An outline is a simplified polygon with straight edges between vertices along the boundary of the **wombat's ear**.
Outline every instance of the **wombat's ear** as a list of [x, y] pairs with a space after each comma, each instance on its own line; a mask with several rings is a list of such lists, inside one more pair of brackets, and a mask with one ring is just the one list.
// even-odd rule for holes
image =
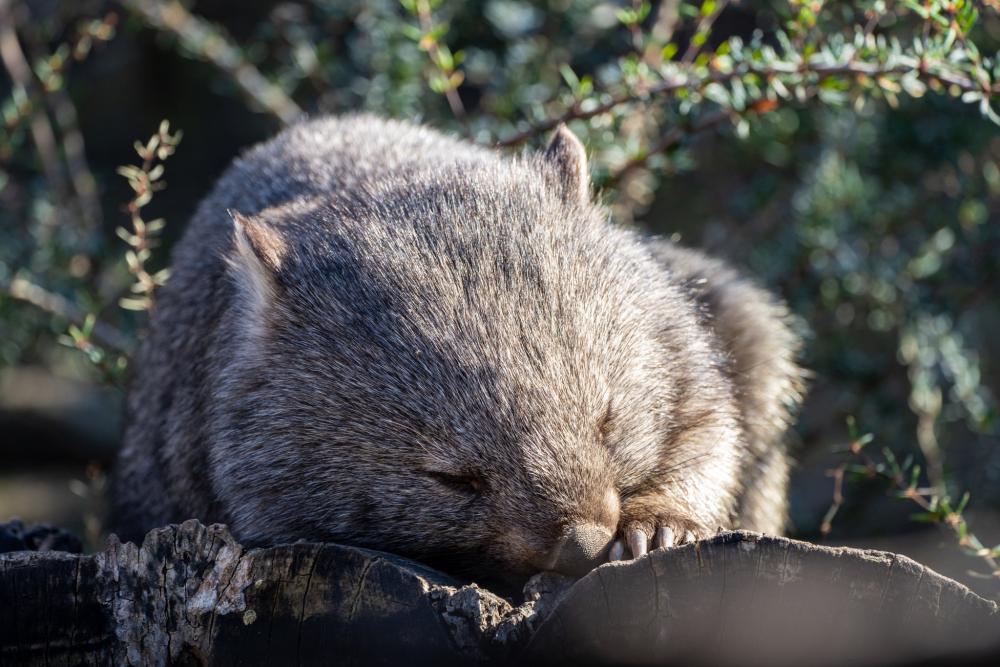
[[235, 242], [237, 250], [244, 261], [260, 263], [262, 268], [270, 272], [275, 272], [280, 269], [282, 260], [286, 250], [286, 244], [277, 231], [267, 224], [231, 210], [229, 212], [234, 224]]
[[265, 307], [274, 297], [277, 283], [276, 276], [286, 252], [286, 244], [277, 231], [266, 223], [230, 210], [229, 212], [234, 224], [234, 251], [228, 259], [240, 285], [250, 298], [255, 309]]
[[589, 171], [585, 149], [582, 143], [564, 124], [560, 124], [555, 131], [544, 153], [544, 158], [552, 167], [555, 175], [558, 180], [556, 184], [567, 202], [584, 204], [589, 203], [591, 197]]

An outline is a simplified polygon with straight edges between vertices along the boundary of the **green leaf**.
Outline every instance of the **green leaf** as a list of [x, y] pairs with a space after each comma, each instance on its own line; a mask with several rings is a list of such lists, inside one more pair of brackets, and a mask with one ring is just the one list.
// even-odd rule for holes
[[430, 76], [429, 81], [430, 88], [435, 92], [441, 94], [448, 92], [450, 89], [448, 79], [440, 74], [436, 73]]
[[960, 500], [958, 505], [955, 510], [955, 514], [961, 514], [964, 510], [968, 503], [970, 499], [970, 492], [966, 491]]
[[978, 10], [973, 3], [966, 0], [958, 0], [955, 4], [959, 7], [955, 17], [958, 24], [964, 34], [968, 34], [975, 25], [979, 16]]
[[849, 437], [853, 442], [858, 440], [856, 420], [853, 415], [847, 415], [846, 421], [848, 432]]
[[81, 332], [84, 338], [89, 340], [92, 334], [96, 321], [96, 316], [92, 313], [88, 313], [85, 318]]
[[454, 69], [454, 59], [450, 50], [447, 46], [440, 45], [434, 54], [435, 64], [441, 69], [449, 72]]
[[142, 298], [132, 298], [124, 297], [119, 300], [119, 304], [123, 309], [135, 311], [140, 311], [147, 310], [151, 303], [149, 299], [144, 297]]
[[930, 15], [930, 10], [924, 6], [923, 1], [913, 0], [904, 0], [904, 5], [923, 19], [927, 19]]
[[419, 43], [423, 36], [423, 31], [418, 26], [410, 24], [403, 24], [401, 27], [401, 31], [404, 36], [414, 42]]
[[623, 8], [616, 11], [616, 17], [618, 21], [626, 27], [630, 27], [638, 22], [638, 14], [632, 8]]
[[580, 80], [572, 69], [568, 64], [562, 64], [559, 69], [561, 76], [571, 89], [575, 91], [580, 84]]

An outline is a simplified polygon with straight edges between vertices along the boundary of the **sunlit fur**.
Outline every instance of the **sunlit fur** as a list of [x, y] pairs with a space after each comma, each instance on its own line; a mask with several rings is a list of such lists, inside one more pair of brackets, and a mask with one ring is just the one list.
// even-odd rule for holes
[[128, 424], [116, 482], [117, 528], [130, 538], [161, 524], [193, 517], [228, 523], [245, 542], [276, 543], [304, 538], [361, 545], [410, 555], [461, 573], [525, 573], [550, 565], [547, 555], [567, 527], [585, 522], [619, 530], [670, 524], [703, 534], [738, 525], [779, 533], [784, 520], [787, 465], [782, 438], [798, 396], [797, 339], [787, 330], [784, 307], [719, 263], [609, 223], [607, 212], [591, 201], [582, 146], [562, 129], [547, 152], [515, 158], [413, 125], [361, 116], [313, 120], [293, 127], [238, 159], [200, 207], [174, 253], [172, 277], [158, 295], [149, 333], [138, 357], [128, 402]]

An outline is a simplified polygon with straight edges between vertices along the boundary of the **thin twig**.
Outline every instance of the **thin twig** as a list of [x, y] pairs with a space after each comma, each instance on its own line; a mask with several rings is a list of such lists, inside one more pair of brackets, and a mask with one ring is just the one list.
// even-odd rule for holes
[[673, 37], [678, 22], [680, 18], [679, 8], [680, 0], [662, 0], [659, 4], [657, 14], [652, 26], [651, 33], [656, 41], [662, 44], [669, 42]]
[[634, 170], [646, 164], [650, 157], [664, 152], [675, 146], [686, 137], [714, 127], [724, 121], [733, 117], [736, 113], [728, 109], [719, 109], [706, 115], [687, 127], [681, 126], [674, 126], [668, 131], [655, 143], [647, 147], [643, 153], [633, 158], [627, 162], [611, 175], [604, 187], [613, 187]]
[[[720, 0], [709, 14], [701, 16], [685, 52], [681, 59], [681, 63], [690, 63], [694, 61], [708, 37], [717, 18], [729, 3], [729, 0]], [[703, 36], [701, 40], [697, 38]]]
[[[8, 157], [12, 149], [11, 138], [24, 123], [32, 119], [36, 111], [45, 108], [45, 99], [41, 90], [49, 92], [60, 89], [59, 80], [65, 76], [71, 63], [81, 61], [91, 53], [95, 45], [106, 42], [113, 38], [118, 15], [109, 12], [102, 19], [81, 21], [77, 26], [76, 34], [73, 39], [37, 63], [36, 72], [40, 79], [41, 87], [33, 86], [31, 93], [20, 86], [15, 86], [15, 92], [6, 104], [11, 112], [5, 115], [0, 133], [0, 159]], [[9, 4], [9, 0], [0, 0], [0, 16]], [[45, 75], [38, 75], [39, 69], [44, 69]], [[59, 111], [57, 107], [57, 124]], [[10, 17], [4, 17], [5, 22]]]
[[844, 477], [846, 472], [846, 465], [841, 465], [834, 469], [827, 471], [827, 475], [833, 478], [834, 482], [833, 495], [831, 504], [824, 516], [821, 523], [820, 532], [824, 537], [830, 533], [832, 529], [832, 522], [844, 503], [843, 486]]
[[[466, 110], [456, 88], [452, 86], [449, 79], [444, 94], [454, 117], [460, 122], [464, 123], [466, 116]], [[429, 2], [417, 1], [416, 6], [417, 14], [421, 29], [425, 35], [431, 33], [434, 27]], [[436, 40], [428, 42], [427, 51], [436, 68], [441, 60], [441, 49]], [[442, 72], [443, 77], [450, 78], [453, 72]]]
[[[535, 136], [552, 130], [561, 124], [576, 120], [588, 119], [602, 114], [622, 105], [638, 102], [645, 102], [654, 97], [671, 95], [681, 90], [701, 88], [713, 83], [723, 84], [751, 74], [766, 78], [784, 75], [815, 76], [817, 84], [836, 76], [860, 76], [871, 77], [901, 75], [916, 71], [922, 80], [932, 80], [967, 91], [984, 92], [982, 85], [954, 72], [935, 72], [923, 65], [899, 65], [887, 66], [881, 63], [867, 63], [853, 60], [845, 63], [786, 65], [773, 64], [769, 66], [741, 65], [728, 72], [714, 71], [704, 78], [692, 73], [693, 67], [686, 67], [681, 73], [655, 84], [626, 91], [613, 96], [602, 103], [585, 109], [575, 105], [559, 115], [551, 117], [496, 143], [499, 148], [519, 145]], [[1000, 84], [993, 84], [985, 93], [1000, 93]]]
[[[15, 28], [17, 22], [10, 0], [0, 0], [0, 57], [13, 83], [24, 90], [29, 100], [41, 99], [42, 95], [20, 43]], [[40, 105], [32, 105], [30, 119], [30, 129], [40, 163], [46, 179], [53, 189], [60, 203], [67, 201], [69, 192], [66, 178], [60, 163], [57, 139], [49, 119]]]
[[125, 207], [131, 222], [131, 230], [120, 227], [115, 231], [130, 247], [125, 256], [126, 264], [135, 281], [130, 288], [131, 296], [119, 299], [119, 304], [128, 310], [146, 310], [151, 309], [156, 288], [164, 283], [170, 272], [166, 269], [149, 274], [147, 263], [151, 256], [151, 250], [157, 244], [165, 222], [162, 218], [150, 221], [143, 220], [142, 209], [150, 203], [155, 192], [166, 186], [161, 179], [165, 169], [165, 162], [175, 151], [182, 137], [182, 132], [170, 133], [168, 120], [160, 122], [158, 130], [146, 143], [136, 142], [135, 149], [142, 162], [140, 166], [127, 165], [119, 168], [118, 173], [127, 179], [134, 195]]
[[286, 124], [290, 124], [303, 116], [303, 111], [281, 88], [268, 80], [220, 30], [205, 20], [192, 14], [180, 3], [175, 0], [121, 0], [122, 4], [154, 28], [173, 34], [183, 44], [230, 77], [234, 82], [251, 100]]
[[[43, 90], [52, 112], [52, 116], [61, 138], [60, 144], [63, 152], [67, 175], [74, 194], [81, 222], [85, 230], [92, 231], [100, 226], [103, 216], [96, 182], [87, 160], [83, 135], [80, 129], [75, 105], [63, 85], [49, 85], [43, 77]], [[77, 57], [89, 50], [93, 39], [92, 31], [84, 32], [78, 27], [76, 36], [72, 43], [73, 49], [66, 49], [69, 54], [67, 60]], [[40, 45], [29, 43], [29, 49], [36, 62], [49, 64], [54, 57], [44, 58], [39, 57]], [[101, 22], [101, 26], [113, 25], [116, 17], [110, 15]], [[64, 63], [59, 71], [66, 69]]]
[[[715, 127], [725, 120], [740, 116], [741, 113], [731, 109], [723, 108], [705, 116], [687, 128], [673, 127], [656, 143], [648, 147], [639, 155], [631, 159], [611, 175], [605, 186], [614, 186], [631, 172], [647, 163], [650, 157], [665, 152], [679, 143], [685, 136], [703, 131]], [[817, 68], [813, 70], [822, 78], [837, 75], [847, 71], [858, 73], [864, 68], [856, 67], [849, 68], [845, 67], [833, 67]], [[760, 100], [755, 104], [750, 104], [744, 114], [756, 113], [760, 104], [770, 111], [779, 103], [767, 100]], [[813, 86], [806, 90], [805, 99], [811, 98], [816, 95], [818, 88]], [[873, 76], [870, 72], [864, 75]]]
[[[16, 277], [8, 283], [0, 285], [0, 289], [12, 298], [31, 304], [44, 311], [66, 319], [79, 326], [83, 326], [88, 317], [87, 313], [73, 302], [22, 277]], [[102, 322], [94, 322], [91, 338], [99, 344], [128, 356], [132, 348], [132, 343], [128, 336], [115, 327]]]
[[917, 415], [918, 421], [916, 432], [918, 444], [927, 466], [926, 470], [928, 479], [931, 485], [939, 495], [943, 495], [945, 491], [944, 468], [942, 451], [935, 432], [935, 426], [941, 410], [941, 398], [938, 392], [936, 401], [929, 405], [916, 405], [911, 401]]
[[[882, 479], [888, 482], [895, 496], [913, 503], [929, 515], [935, 516], [934, 522], [945, 524], [953, 533], [959, 546], [985, 563], [994, 577], [1000, 578], [1000, 564], [994, 556], [994, 550], [984, 547], [979, 539], [968, 530], [968, 525], [962, 513], [966, 497], [957, 509], [950, 509], [946, 499], [941, 496], [936, 488], [923, 488], [916, 485], [919, 467], [915, 467], [909, 481], [897, 463], [890, 472], [863, 451], [866, 441], [854, 436], [848, 447], [849, 460], [828, 471], [827, 475], [834, 480], [833, 499], [821, 523], [820, 532], [824, 538], [831, 532], [833, 519], [844, 504], [843, 486], [845, 475], [852, 466], [852, 462], [859, 462], [860, 469], [867, 479]], [[871, 435], [863, 437], [870, 439]]]

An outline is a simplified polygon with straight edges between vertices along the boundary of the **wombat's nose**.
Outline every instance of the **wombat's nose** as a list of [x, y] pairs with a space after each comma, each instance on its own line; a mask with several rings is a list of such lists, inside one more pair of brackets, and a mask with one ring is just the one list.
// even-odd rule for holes
[[551, 553], [551, 569], [564, 574], [576, 576], [582, 576], [606, 560], [608, 552], [613, 536], [610, 530], [605, 527], [593, 524], [579, 524], [569, 528], [564, 535], [554, 547]]

